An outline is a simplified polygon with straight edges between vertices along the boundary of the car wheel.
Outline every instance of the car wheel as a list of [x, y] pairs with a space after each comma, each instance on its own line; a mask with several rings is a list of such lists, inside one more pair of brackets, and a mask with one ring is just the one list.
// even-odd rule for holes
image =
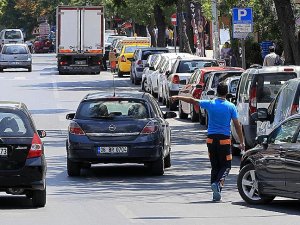
[[193, 105], [191, 105], [192, 109], [191, 114], [191, 121], [194, 122], [198, 122], [199, 120], [199, 116], [197, 112], [196, 114], [196, 112]]
[[31, 66], [29, 67], [28, 68], [28, 72], [32, 72], [32, 66]]
[[32, 191], [32, 203], [33, 207], [44, 207], [46, 204], [46, 188], [43, 190], [36, 190]]
[[67, 159], [67, 171], [69, 176], [71, 177], [76, 176], [80, 176], [81, 167], [79, 163], [73, 162], [69, 159]]
[[171, 151], [169, 151], [169, 154], [165, 157], [164, 162], [164, 168], [170, 168], [171, 166]]
[[272, 196], [263, 196], [259, 195], [258, 190], [258, 182], [255, 173], [255, 169], [253, 164], [247, 164], [247, 165], [243, 167], [241, 171], [239, 173], [237, 181], [238, 190], [240, 194], [244, 201], [250, 204], [262, 204], [270, 202], [276, 197]]
[[152, 175], [154, 175], [159, 176], [164, 174], [164, 167], [165, 169], [164, 163], [164, 159], [162, 153], [161, 156], [155, 161], [151, 163], [151, 167], [150, 165]]
[[240, 148], [234, 146], [236, 143], [237, 145], [237, 143], [234, 137], [231, 135], [231, 151], [233, 156], [240, 156], [241, 152]]
[[146, 78], [143, 82], [144, 91], [150, 93], [149, 85], [148, 84]]
[[188, 114], [184, 113], [182, 110], [182, 104], [181, 106], [180, 101], [178, 107], [179, 114], [179, 118], [182, 119], [187, 119], [188, 118]]
[[118, 75], [117, 73], [118, 77], [123, 77], [123, 73], [119, 70], [118, 71]]

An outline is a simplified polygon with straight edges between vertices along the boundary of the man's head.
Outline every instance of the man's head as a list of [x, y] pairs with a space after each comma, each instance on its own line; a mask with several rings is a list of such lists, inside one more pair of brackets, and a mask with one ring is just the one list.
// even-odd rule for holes
[[269, 49], [270, 54], [271, 52], [275, 52], [275, 47], [274, 46], [270, 46]]
[[218, 97], [226, 97], [226, 96], [228, 93], [228, 85], [224, 82], [222, 82], [218, 84], [217, 89], [217, 93]]

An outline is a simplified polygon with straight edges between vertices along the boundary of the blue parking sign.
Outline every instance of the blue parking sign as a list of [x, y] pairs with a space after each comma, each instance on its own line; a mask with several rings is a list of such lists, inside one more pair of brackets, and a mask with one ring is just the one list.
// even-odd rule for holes
[[234, 8], [232, 9], [233, 17], [233, 24], [252, 24], [253, 22], [253, 15], [252, 8]]

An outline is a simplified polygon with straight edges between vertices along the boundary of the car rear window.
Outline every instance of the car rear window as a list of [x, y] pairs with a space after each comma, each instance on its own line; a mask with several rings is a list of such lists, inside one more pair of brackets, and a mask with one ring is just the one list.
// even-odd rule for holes
[[150, 55], [157, 54], [166, 53], [169, 51], [167, 50], [146, 50], [148, 51], [143, 51], [142, 54], [142, 60], [147, 60]]
[[257, 75], [257, 76], [255, 84], [257, 89], [257, 102], [260, 103], [270, 103], [275, 97], [279, 91], [279, 90], [284, 83], [289, 80], [297, 77], [296, 73], [270, 73], [266, 74], [261, 74]]
[[23, 38], [21, 36], [21, 32], [19, 31], [6, 31], [4, 37], [6, 39], [19, 39]]
[[0, 137], [10, 137], [21, 136], [19, 137], [28, 136], [33, 136], [33, 131], [27, 118], [24, 113], [9, 112], [1, 110], [0, 111]]
[[216, 88], [219, 83], [224, 81], [226, 79], [230, 77], [237, 76], [239, 76], [243, 73], [241, 72], [222, 72], [218, 73], [215, 73], [213, 79], [212, 84], [212, 88]]
[[215, 61], [207, 61], [203, 60], [199, 61], [195, 60], [190, 60], [192, 61], [182, 61], [180, 62], [176, 72], [179, 73], [188, 73], [192, 72], [196, 69], [206, 67], [218, 66], [218, 63]]
[[143, 101], [133, 100], [113, 100], [111, 101], [88, 101], [82, 102], [76, 114], [76, 118], [81, 119], [92, 119], [90, 118], [99, 119], [118, 119], [127, 118], [142, 119], [149, 118], [149, 113], [147, 105]]
[[11, 46], [4, 46], [2, 53], [3, 54], [28, 54], [27, 50], [25, 46], [13, 45], [9, 45]]

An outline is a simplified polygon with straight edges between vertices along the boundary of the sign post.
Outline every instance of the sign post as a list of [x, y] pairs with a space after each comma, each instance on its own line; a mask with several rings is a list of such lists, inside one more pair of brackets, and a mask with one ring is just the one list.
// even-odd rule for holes
[[176, 54], [177, 35], [177, 16], [175, 12], [174, 14], [172, 14], [171, 18], [171, 22], [174, 27], [174, 33], [173, 37], [174, 41], [173, 39], [175, 51]]
[[247, 37], [249, 33], [253, 32], [253, 13], [252, 8], [233, 8], [232, 10], [233, 34], [233, 38], [236, 38], [241, 39], [242, 47], [242, 66], [245, 70], [246, 68], [245, 49], [245, 40]]

